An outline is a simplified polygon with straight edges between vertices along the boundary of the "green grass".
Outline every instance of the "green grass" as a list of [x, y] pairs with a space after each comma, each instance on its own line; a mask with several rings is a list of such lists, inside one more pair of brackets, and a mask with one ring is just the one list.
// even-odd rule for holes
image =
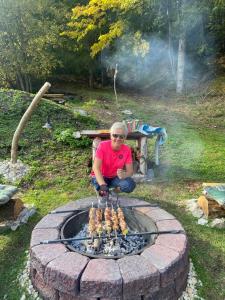
[[[203, 283], [198, 292], [205, 299], [225, 300], [225, 230], [213, 229], [197, 225], [194, 217], [185, 211], [185, 200], [192, 198], [197, 198], [201, 193], [202, 189], [201, 185], [203, 181], [218, 182], [225, 182], [225, 141], [224, 137], [225, 127], [225, 104], [220, 97], [206, 97], [201, 103], [199, 94], [182, 97], [171, 96], [166, 99], [159, 99], [145, 95], [132, 95], [118, 94], [120, 110], [116, 110], [115, 99], [112, 90], [89, 90], [69, 85], [64, 88], [69, 92], [76, 92], [74, 99], [69, 100], [64, 107], [44, 99], [32, 116], [20, 140], [19, 158], [31, 168], [29, 174], [18, 183], [22, 193], [23, 201], [35, 205], [37, 209], [37, 214], [31, 218], [27, 224], [22, 226], [15, 232], [8, 231], [0, 235], [0, 300], [7, 294], [10, 300], [19, 299], [23, 292], [16, 279], [24, 264], [32, 230], [36, 223], [51, 210], [69, 201], [93, 195], [93, 190], [89, 183], [87, 162], [91, 154], [91, 147], [78, 148], [65, 141], [56, 141], [55, 132], [71, 128], [75, 130], [92, 128], [105, 128], [110, 126], [112, 122], [126, 118], [121, 111], [127, 108], [134, 112], [133, 117], [155, 126], [166, 127], [168, 134], [168, 140], [162, 148], [160, 157], [161, 165], [159, 169], [154, 169], [158, 177], [156, 183], [138, 185], [131, 197], [143, 198], [148, 201], [156, 201], [164, 208], [176, 216], [187, 232], [190, 244], [190, 254], [199, 277]], [[9, 159], [11, 140], [15, 129], [23, 113], [33, 97], [17, 91], [0, 91], [0, 159]], [[53, 127], [53, 132], [46, 131], [42, 128], [49, 114]], [[88, 117], [82, 118], [72, 111], [78, 108], [88, 111]], [[150, 139], [149, 148], [149, 154], [151, 157], [154, 144]]]

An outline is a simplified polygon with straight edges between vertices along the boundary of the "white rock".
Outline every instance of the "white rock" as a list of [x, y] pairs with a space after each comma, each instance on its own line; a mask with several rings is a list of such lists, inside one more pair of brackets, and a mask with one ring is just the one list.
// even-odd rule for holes
[[200, 225], [204, 225], [208, 224], [208, 220], [204, 218], [200, 218], [200, 220], [199, 218], [197, 223]]
[[214, 228], [218, 228], [222, 229], [225, 228], [225, 218], [217, 218], [215, 219], [211, 222], [210, 227]]
[[129, 110], [123, 110], [122, 113], [128, 115], [132, 115], [133, 113]]
[[74, 138], [80, 138], [81, 137], [81, 133], [78, 131], [76, 132], [74, 132], [73, 135]]

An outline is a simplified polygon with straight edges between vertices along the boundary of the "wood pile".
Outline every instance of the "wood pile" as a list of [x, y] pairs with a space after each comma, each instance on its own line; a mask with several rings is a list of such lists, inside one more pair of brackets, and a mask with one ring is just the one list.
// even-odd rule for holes
[[207, 218], [210, 217], [225, 217], [225, 184], [217, 183], [203, 183], [204, 190], [203, 193], [205, 195], [201, 195], [198, 199], [198, 203], [199, 207], [203, 210], [204, 214]]

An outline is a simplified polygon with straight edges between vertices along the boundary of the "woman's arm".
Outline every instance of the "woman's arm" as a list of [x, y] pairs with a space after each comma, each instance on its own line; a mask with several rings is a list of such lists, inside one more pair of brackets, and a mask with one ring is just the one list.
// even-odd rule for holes
[[118, 169], [117, 171], [117, 175], [120, 179], [124, 179], [128, 177], [131, 177], [133, 174], [133, 163], [129, 164], [125, 164], [125, 170], [121, 169]]
[[101, 185], [106, 184], [103, 177], [101, 173], [101, 170], [102, 160], [98, 159], [100, 158], [95, 157], [93, 166], [93, 170], [97, 181], [99, 185]]

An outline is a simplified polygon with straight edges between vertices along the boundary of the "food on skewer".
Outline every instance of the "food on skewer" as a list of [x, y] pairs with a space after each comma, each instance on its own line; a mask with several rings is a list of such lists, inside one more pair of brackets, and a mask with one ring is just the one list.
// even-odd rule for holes
[[93, 207], [92, 206], [89, 210], [89, 220], [93, 218], [95, 218], [95, 210], [97, 210]]
[[118, 208], [117, 211], [119, 221], [119, 225], [123, 235], [126, 235], [128, 232], [127, 224], [126, 223], [123, 212], [121, 208]]
[[103, 212], [102, 214], [102, 209], [98, 208], [96, 211], [96, 233], [97, 231], [98, 235], [101, 235], [103, 231], [102, 220], [102, 216]]
[[99, 208], [96, 210], [96, 222], [99, 222], [97, 223], [102, 222], [102, 210], [103, 209]]
[[119, 230], [119, 222], [116, 211], [112, 208], [111, 214], [112, 214], [113, 229], [114, 230], [116, 231]]
[[90, 208], [89, 213], [89, 219], [88, 230], [90, 234], [91, 235], [93, 236], [94, 235], [96, 230], [95, 221], [95, 208], [91, 207], [93, 208]]
[[112, 230], [111, 217], [111, 211], [109, 207], [106, 207], [104, 214], [105, 220], [105, 228], [108, 234], [110, 234]]

